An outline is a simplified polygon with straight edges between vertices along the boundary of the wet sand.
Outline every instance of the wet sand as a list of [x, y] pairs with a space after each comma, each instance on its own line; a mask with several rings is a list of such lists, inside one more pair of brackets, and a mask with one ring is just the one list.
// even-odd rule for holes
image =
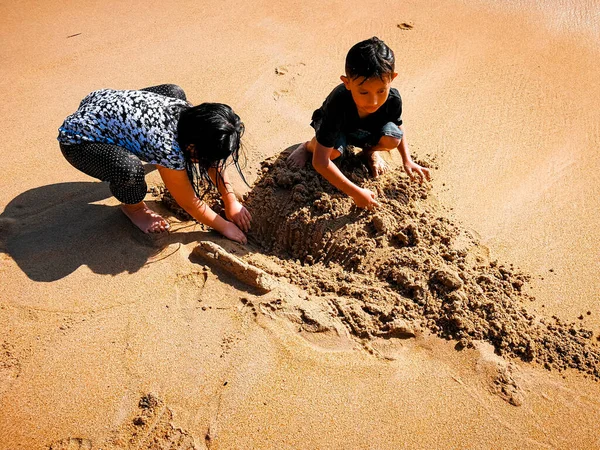
[[[549, 8], [540, 2], [510, 1], [502, 8], [487, 2], [380, 2], [376, 8], [364, 2], [276, 3], [172, 2], [168, 5], [84, 3], [78, 6], [26, 2], [16, 7], [0, 6], [3, 68], [0, 110], [4, 131], [0, 152], [4, 161], [0, 197], [0, 449], [214, 448], [598, 448], [599, 384], [592, 371], [581, 369], [597, 355], [600, 317], [597, 301], [600, 246], [596, 219], [600, 195], [600, 134], [597, 5], [581, 0]], [[403, 97], [405, 126], [412, 155], [433, 165], [433, 182], [425, 191], [427, 207], [444, 219], [446, 238], [461, 229], [489, 259], [507, 270], [486, 274], [498, 289], [517, 280], [521, 290], [510, 296], [510, 319], [486, 315], [472, 328], [451, 328], [444, 319], [432, 328], [420, 309], [385, 309], [392, 293], [403, 306], [410, 283], [427, 276], [426, 292], [445, 306], [453, 290], [467, 291], [466, 305], [453, 318], [474, 320], [479, 310], [469, 302], [476, 284], [420, 262], [408, 274], [395, 272], [389, 243], [406, 250], [412, 235], [397, 210], [382, 209], [378, 219], [358, 216], [347, 224], [369, 224], [375, 248], [388, 253], [362, 273], [344, 260], [336, 261], [348, 278], [328, 278], [328, 268], [284, 257], [293, 247], [275, 248], [262, 241], [258, 225], [250, 245], [242, 247], [202, 228], [168, 215], [176, 231], [161, 241], [149, 240], [130, 225], [106, 186], [76, 171], [62, 158], [55, 139], [58, 126], [88, 92], [105, 87], [130, 89], [170, 82], [183, 86], [192, 102], [218, 101], [230, 104], [246, 123], [245, 148], [250, 189], [234, 176], [234, 185], [252, 199], [265, 175], [262, 163], [310, 137], [309, 116], [338, 82], [346, 52], [354, 42], [376, 34], [395, 50], [399, 75], [394, 84]], [[525, 324], [527, 316], [558, 329], [541, 328], [540, 343], [562, 335], [583, 345], [577, 360], [566, 350], [549, 360], [521, 357], [518, 340], [504, 324]], [[235, 258], [263, 270], [277, 282], [262, 291], [193, 252], [199, 241], [213, 241]], [[391, 206], [399, 197], [420, 200], [423, 190], [397, 174], [402, 189], [384, 190], [389, 179], [365, 181], [381, 188]], [[493, 323], [508, 343], [503, 347], [480, 330]], [[381, 300], [359, 290], [380, 282]], [[296, 187], [296, 199], [310, 210], [312, 198]], [[149, 194], [150, 204], [170, 214], [156, 196]], [[159, 185], [157, 171], [148, 174], [149, 186]], [[292, 194], [297, 182], [282, 187]]]

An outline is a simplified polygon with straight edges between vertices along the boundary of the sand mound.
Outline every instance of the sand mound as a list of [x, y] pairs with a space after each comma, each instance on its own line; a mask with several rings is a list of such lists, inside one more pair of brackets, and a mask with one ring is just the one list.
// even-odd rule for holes
[[445, 338], [458, 340], [458, 347], [472, 346], [473, 341], [487, 341], [493, 345], [497, 353], [543, 364], [547, 368], [574, 368], [600, 379], [600, 351], [591, 340], [592, 333], [577, 326], [529, 313], [524, 304], [531, 299], [523, 292], [528, 276], [513, 268], [489, 259], [487, 250], [480, 245], [475, 235], [449, 220], [431, 198], [426, 187], [411, 182], [399, 168], [373, 181], [358, 158], [351, 157], [340, 163], [340, 169], [354, 182], [377, 192], [381, 207], [372, 212], [356, 208], [350, 199], [335, 189], [310, 167], [297, 171], [289, 170], [283, 156], [264, 161], [261, 175], [245, 201], [253, 216], [253, 226], [249, 238], [266, 253], [277, 257], [280, 271], [267, 265], [262, 269], [276, 275], [283, 276], [313, 295], [330, 296], [329, 302], [354, 335], [360, 338], [406, 336], [407, 330], [422, 327]]

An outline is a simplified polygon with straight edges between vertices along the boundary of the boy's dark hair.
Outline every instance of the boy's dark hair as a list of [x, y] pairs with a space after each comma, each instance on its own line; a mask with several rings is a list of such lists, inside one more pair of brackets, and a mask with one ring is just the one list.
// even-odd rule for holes
[[214, 184], [207, 173], [210, 168], [216, 168], [218, 173], [225, 169], [227, 160], [230, 158], [244, 182], [247, 184], [242, 172], [239, 162], [240, 157], [241, 139], [244, 132], [244, 125], [237, 114], [228, 105], [217, 103], [205, 103], [186, 109], [181, 113], [177, 127], [177, 140], [185, 158], [185, 167], [195, 192], [199, 197], [203, 186]]
[[395, 57], [393, 52], [383, 41], [376, 37], [362, 41], [354, 45], [349, 51], [346, 58], [345, 67], [346, 74], [349, 78], [355, 79], [363, 76], [366, 80], [375, 76], [381, 79], [386, 75], [394, 73], [395, 69]]

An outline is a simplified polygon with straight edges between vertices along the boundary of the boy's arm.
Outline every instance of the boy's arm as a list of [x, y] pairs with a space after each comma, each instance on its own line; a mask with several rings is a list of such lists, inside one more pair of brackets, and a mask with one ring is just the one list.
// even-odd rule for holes
[[207, 205], [197, 197], [190, 182], [186, 171], [169, 169], [161, 166], [156, 166], [166, 187], [178, 204], [196, 220], [214, 229], [228, 238], [244, 244], [247, 242], [245, 235], [235, 224], [224, 219], [218, 215]]
[[398, 147], [399, 152], [402, 158], [404, 169], [413, 182], [415, 179], [415, 173], [419, 178], [419, 182], [423, 182], [425, 180], [430, 181], [431, 178], [429, 169], [421, 166], [417, 164], [412, 160], [406, 139], [406, 135], [403, 125], [398, 126], [403, 133], [403, 136]]
[[250, 227], [251, 216], [249, 212], [238, 200], [228, 179], [228, 176], [226, 170], [219, 171], [220, 176], [217, 176], [217, 169], [212, 168], [207, 171], [210, 177], [217, 187], [223, 201], [227, 218], [236, 224], [242, 231], [247, 232], [249, 231]]
[[375, 193], [367, 189], [361, 188], [350, 181], [330, 159], [333, 148], [324, 147], [317, 140], [313, 155], [312, 162], [315, 169], [318, 172], [334, 186], [352, 198], [355, 202], [357, 206], [364, 208], [371, 208], [374, 206], [379, 206], [379, 204], [375, 199]]

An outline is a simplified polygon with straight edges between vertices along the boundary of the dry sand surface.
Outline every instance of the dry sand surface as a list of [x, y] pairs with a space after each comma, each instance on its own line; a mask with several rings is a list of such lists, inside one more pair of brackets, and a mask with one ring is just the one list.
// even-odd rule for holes
[[[600, 205], [600, 68], [600, 6], [591, 1], [413, 1], [229, 2], [176, 0], [172, 2], [27, 2], [0, 5], [2, 123], [0, 209], [0, 449], [193, 449], [600, 448], [600, 307], [600, 232], [596, 224]], [[164, 83], [181, 84], [192, 102], [217, 101], [230, 104], [246, 123], [247, 186], [234, 179], [255, 219], [248, 246], [240, 246], [178, 216], [165, 197], [156, 171], [149, 170], [149, 203], [168, 217], [175, 231], [160, 240], [146, 238], [127, 221], [105, 185], [78, 172], [62, 158], [56, 140], [57, 128], [88, 92], [104, 87], [134, 89]], [[377, 191], [382, 206], [375, 212], [359, 211], [309, 168], [291, 173], [283, 162], [286, 152], [310, 136], [309, 117], [338, 81], [349, 46], [376, 34], [395, 50], [407, 137], [414, 158], [433, 169], [433, 182], [426, 187], [410, 182], [398, 166], [399, 154], [390, 155], [391, 172], [374, 181], [358, 160], [349, 158], [341, 168], [358, 183]]]

